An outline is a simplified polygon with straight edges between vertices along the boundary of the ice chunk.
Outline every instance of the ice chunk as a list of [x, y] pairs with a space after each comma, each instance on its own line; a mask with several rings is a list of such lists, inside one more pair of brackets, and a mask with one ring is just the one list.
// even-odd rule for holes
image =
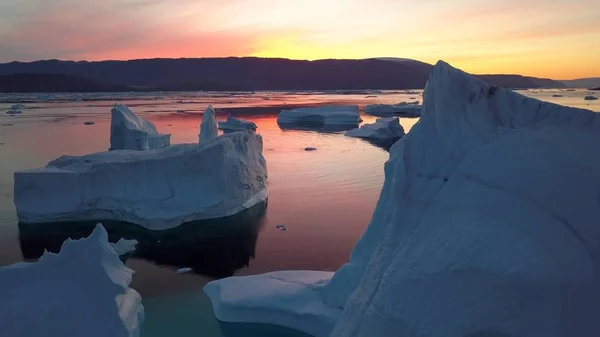
[[374, 116], [381, 117], [389, 117], [393, 116], [408, 117], [418, 117], [421, 115], [421, 111], [422, 107], [417, 102], [411, 103], [402, 102], [397, 104], [392, 105], [380, 104], [368, 105], [364, 107], [363, 111], [367, 114]]
[[223, 135], [206, 145], [182, 144], [146, 151], [110, 151], [81, 156], [63, 156], [51, 162], [44, 168], [21, 171], [14, 173], [15, 185], [14, 199], [19, 220], [25, 223], [88, 220], [119, 220], [134, 223], [155, 230], [170, 228], [195, 220], [224, 217], [235, 214], [265, 200], [267, 196], [266, 185], [266, 163], [262, 153], [262, 138], [250, 130]]
[[181, 268], [176, 271], [176, 273], [180, 274], [185, 273], [192, 271], [193, 271], [193, 268], [187, 267], [183, 268]]
[[315, 147], [307, 147], [306, 146], [305, 151], [315, 151], [318, 149]]
[[307, 271], [283, 271], [243, 277], [232, 277], [208, 283], [203, 289], [213, 303], [214, 312], [218, 320], [229, 322], [245, 323], [249, 322], [275, 324], [295, 329], [309, 334], [316, 337], [326, 337], [333, 327], [341, 313], [341, 308], [330, 308], [323, 303], [321, 296], [315, 288], [328, 282], [333, 274], [332, 272]]
[[598, 100], [598, 97], [590, 95], [587, 96], [586, 95], [584, 99], [587, 100]]
[[170, 145], [170, 134], [159, 134], [153, 123], [140, 117], [130, 110], [127, 106], [115, 104], [111, 111], [111, 130], [110, 141], [111, 143], [110, 150], [146, 150], [160, 148]]
[[138, 337], [144, 317], [144, 311], [139, 293], [129, 287], [134, 272], [122, 263], [118, 254], [108, 242], [108, 236], [103, 226], [99, 224], [90, 236], [79, 240], [65, 240], [59, 254], [47, 252], [35, 263], [19, 263], [0, 268], [0, 336], [16, 336], [107, 337]]
[[250, 121], [242, 119], [238, 119], [229, 114], [226, 121], [218, 122], [218, 128], [223, 130], [230, 131], [252, 130], [256, 130], [257, 128], [256, 124]]
[[563, 95], [557, 94], [553, 94], [552, 97], [558, 98], [559, 97], [563, 97]]
[[26, 109], [26, 106], [22, 104], [16, 104], [11, 106], [11, 110], [22, 110]]
[[281, 124], [301, 124], [321, 126], [328, 125], [357, 125], [363, 120], [360, 118], [358, 106], [354, 105], [355, 106], [327, 106], [311, 108], [300, 108], [292, 110], [282, 110], [279, 115], [277, 121]]
[[216, 120], [215, 112], [212, 106], [208, 106], [203, 115], [201, 123], [199, 138], [199, 144], [205, 144], [214, 140], [218, 137], [217, 121]]
[[136, 240], [129, 240], [122, 238], [117, 242], [113, 244], [111, 244], [114, 250], [120, 255], [124, 255], [126, 254], [134, 251], [136, 246], [139, 242]]
[[[302, 303], [306, 309], [296, 317], [306, 329], [320, 325], [320, 319], [327, 316], [314, 310], [316, 303], [330, 309], [344, 309], [331, 333], [331, 337], [454, 336], [600, 336], [600, 323], [595, 314], [600, 311], [600, 237], [598, 197], [600, 186], [600, 159], [593, 153], [600, 144], [600, 116], [593, 112], [539, 101], [486, 83], [440, 61], [433, 69], [425, 89], [422, 117], [409, 133], [391, 148], [389, 161], [385, 164], [385, 182], [371, 222], [351, 254], [350, 261], [337, 271], [330, 282], [311, 289], [319, 296], [294, 297], [292, 303]], [[294, 323], [288, 316], [293, 313], [279, 304], [290, 295], [285, 289], [273, 288], [266, 295], [264, 276], [213, 281], [207, 287], [219, 319], [227, 321], [259, 321], [289, 326]], [[246, 310], [250, 301], [235, 288], [249, 295], [257, 291], [261, 296], [252, 312]], [[286, 281], [292, 283], [304, 275], [300, 272]]]
[[84, 125], [93, 125], [96, 123], [93, 121], [88, 121], [84, 122]]
[[345, 133], [346, 136], [378, 140], [400, 139], [404, 135], [404, 130], [399, 122], [399, 118], [395, 117], [388, 118], [378, 118], [374, 124], [363, 124], [360, 128], [351, 130]]
[[15, 109], [11, 109], [5, 113], [12, 115], [18, 114], [20, 114], [23, 112], [20, 110]]

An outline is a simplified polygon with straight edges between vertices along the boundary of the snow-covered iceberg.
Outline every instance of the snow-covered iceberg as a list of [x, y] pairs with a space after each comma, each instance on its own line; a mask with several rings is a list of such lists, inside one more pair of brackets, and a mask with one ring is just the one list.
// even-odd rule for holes
[[180, 144], [147, 151], [109, 151], [80, 156], [63, 156], [51, 162], [44, 168], [14, 172], [14, 199], [19, 220], [25, 223], [36, 223], [62, 221], [106, 220], [118, 220], [130, 222], [155, 230], [171, 228], [190, 221], [223, 217], [235, 214], [265, 200], [267, 196], [266, 183], [266, 163], [262, 153], [262, 138], [250, 130], [223, 135], [206, 144]]
[[199, 140], [199, 144], [204, 144], [212, 141], [218, 137], [218, 131], [216, 117], [215, 112], [212, 106], [208, 106], [203, 115], [200, 128]]
[[218, 128], [227, 131], [231, 131], [252, 130], [256, 130], [257, 128], [256, 124], [250, 121], [245, 120], [236, 118], [229, 114], [226, 121], [218, 122]]
[[367, 114], [378, 117], [389, 117], [393, 116], [406, 117], [419, 117], [421, 114], [422, 106], [418, 105], [418, 102], [414, 103], [409, 103], [403, 102], [396, 104], [391, 105], [383, 104], [378, 104], [368, 105], [364, 107], [363, 111]]
[[[385, 164], [385, 181], [372, 221], [352, 252], [349, 262], [340, 268], [329, 282], [322, 279], [311, 284], [302, 283], [320, 296], [307, 296], [301, 292], [276, 287], [271, 293], [263, 292], [255, 277], [213, 281], [205, 287], [220, 319], [241, 322], [259, 321], [289, 326], [289, 315], [297, 315], [304, 332], [321, 325], [325, 315], [319, 314], [319, 319], [306, 319], [324, 311], [344, 310], [330, 332], [318, 333], [315, 337], [412, 336], [430, 337], [447, 336], [600, 336], [600, 322], [594, 314], [600, 312], [600, 238], [598, 195], [600, 188], [600, 160], [594, 151], [600, 144], [600, 116], [594, 112], [542, 102], [486, 83], [440, 61], [432, 70], [424, 94], [423, 115], [411, 130], [391, 148], [389, 161]], [[250, 314], [244, 309], [255, 287], [260, 297], [253, 302], [254, 311]], [[287, 303], [303, 303], [302, 310], [284, 305], [282, 298]], [[228, 290], [216, 291], [226, 285]], [[242, 309], [236, 310], [238, 300]]]
[[353, 105], [351, 106], [327, 106], [308, 108], [301, 108], [290, 110], [282, 110], [278, 116], [277, 122], [280, 124], [287, 125], [324, 126], [330, 125], [337, 126], [357, 126], [362, 120], [360, 117], [358, 106]]
[[380, 140], [398, 139], [404, 136], [404, 128], [400, 125], [398, 117], [391, 117], [389, 118], [378, 118], [374, 124], [364, 124], [359, 128], [348, 131], [344, 134], [347, 136], [367, 139]]
[[0, 268], [0, 336], [16, 336], [107, 337], [136, 337], [140, 335], [140, 328], [144, 318], [144, 310], [139, 293], [129, 287], [134, 272], [125, 266], [119, 258], [119, 254], [108, 241], [108, 234], [99, 223], [92, 234], [87, 238], [76, 240], [67, 239], [63, 244], [58, 254], [47, 252], [35, 263], [23, 262]]
[[110, 150], [136, 150], [140, 151], [165, 147], [170, 144], [170, 134], [159, 134], [155, 126], [152, 122], [142, 118], [137, 115], [126, 106], [115, 104], [111, 111], [111, 119]]

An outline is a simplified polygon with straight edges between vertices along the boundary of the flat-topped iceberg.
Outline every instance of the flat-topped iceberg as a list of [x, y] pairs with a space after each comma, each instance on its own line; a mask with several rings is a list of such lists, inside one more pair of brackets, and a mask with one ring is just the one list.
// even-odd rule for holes
[[314, 126], [328, 126], [326, 125], [341, 126], [349, 125], [351, 126], [358, 125], [362, 120], [360, 117], [358, 106], [353, 105], [351, 106], [328, 106], [308, 108], [300, 108], [292, 110], [282, 110], [278, 116], [277, 122], [280, 124]]
[[402, 102], [400, 103], [391, 105], [381, 104], [368, 105], [363, 108], [363, 111], [367, 114], [378, 117], [389, 117], [393, 116], [406, 117], [419, 117], [421, 114], [422, 106], [418, 105], [418, 102], [410, 103]]
[[152, 122], [140, 117], [130, 110], [127, 106], [115, 104], [111, 111], [111, 119], [110, 150], [136, 150], [140, 151], [165, 147], [170, 144], [170, 134], [159, 134], [155, 126]]
[[201, 145], [212, 141], [218, 137], [218, 133], [216, 117], [215, 112], [212, 106], [208, 106], [203, 115], [200, 127], [199, 142]]
[[136, 337], [140, 335], [140, 328], [144, 318], [144, 310], [139, 293], [129, 287], [134, 272], [125, 266], [119, 258], [119, 254], [108, 241], [108, 234], [99, 223], [92, 234], [87, 238], [76, 240], [67, 239], [63, 244], [58, 254], [47, 252], [35, 263], [23, 262], [0, 268], [0, 336], [16, 336], [107, 337]]
[[374, 124], [364, 124], [359, 128], [348, 131], [344, 134], [347, 136], [375, 140], [381, 140], [398, 139], [404, 136], [404, 128], [400, 125], [398, 117], [391, 117], [389, 118], [378, 118]]
[[[594, 112], [542, 102], [505, 89], [494, 87], [441, 61], [433, 68], [424, 93], [423, 113], [419, 122], [391, 148], [389, 161], [385, 164], [385, 181], [372, 221], [352, 252], [349, 262], [339, 269], [330, 281], [301, 282], [319, 297], [275, 287], [271, 293], [263, 292], [255, 277], [214, 281], [205, 286], [220, 319], [241, 322], [259, 321], [289, 326], [290, 315], [297, 315], [306, 332], [320, 325], [337, 310], [343, 310], [337, 322], [330, 324], [331, 332], [321, 330], [315, 337], [412, 336], [430, 337], [449, 336], [520, 336], [547, 337], [600, 335], [600, 322], [594, 314], [600, 312], [600, 238], [598, 195], [600, 188], [600, 160], [594, 151], [600, 144], [600, 116]], [[255, 299], [251, 315], [244, 308], [255, 288], [260, 299]], [[302, 310], [282, 305], [282, 298], [287, 303], [303, 303]], [[242, 310], [236, 310], [238, 300]]]
[[266, 185], [266, 163], [262, 153], [262, 138], [250, 130], [223, 135], [206, 144], [182, 144], [144, 151], [109, 151], [80, 156], [63, 156], [51, 162], [44, 168], [14, 172], [14, 199], [19, 220], [25, 223], [33, 223], [93, 220], [117, 220], [129, 222], [155, 230], [171, 228], [190, 221], [223, 217], [235, 214], [265, 200], [267, 196]]
[[236, 118], [229, 114], [226, 121], [218, 122], [218, 128], [227, 131], [233, 131], [252, 130], [256, 130], [257, 128], [256, 124], [250, 121], [245, 120]]

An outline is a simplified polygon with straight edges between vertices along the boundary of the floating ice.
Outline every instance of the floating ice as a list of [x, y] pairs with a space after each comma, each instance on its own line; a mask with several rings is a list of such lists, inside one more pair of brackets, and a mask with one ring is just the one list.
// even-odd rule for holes
[[394, 116], [407, 117], [418, 117], [421, 115], [421, 111], [422, 107], [416, 102], [409, 103], [403, 102], [398, 104], [390, 105], [380, 104], [368, 105], [364, 107], [363, 111], [367, 114], [374, 116], [381, 117], [390, 117]]
[[250, 121], [242, 119], [238, 119], [229, 114], [226, 121], [218, 122], [218, 128], [223, 130], [230, 131], [252, 130], [256, 130], [257, 128], [256, 124]]
[[110, 150], [145, 150], [161, 148], [170, 145], [170, 134], [159, 134], [153, 123], [140, 117], [131, 111], [127, 106], [115, 104], [111, 111], [111, 130], [110, 141], [111, 143]]
[[552, 97], [562, 97], [564, 96], [559, 94], [556, 94], [552, 95]]
[[187, 268], [181, 268], [176, 271], [176, 273], [180, 274], [189, 272], [193, 270], [193, 268], [185, 267]]
[[389, 118], [378, 118], [374, 124], [363, 124], [360, 128], [351, 130], [345, 133], [346, 136], [369, 139], [380, 140], [398, 139], [404, 136], [404, 128], [400, 125], [398, 117], [391, 117]]
[[212, 106], [208, 106], [203, 115], [201, 123], [199, 138], [199, 145], [205, 144], [214, 140], [218, 137], [217, 121], [216, 120], [215, 112]]
[[278, 117], [277, 122], [281, 124], [304, 124], [321, 126], [328, 125], [357, 125], [363, 120], [360, 118], [358, 106], [354, 105], [355, 106], [329, 106], [310, 108], [300, 108], [292, 110], [282, 110]]
[[598, 97], [590, 95], [587, 96], [586, 95], [584, 99], [587, 100], [598, 100]]
[[134, 251], [136, 246], [139, 242], [136, 240], [129, 240], [122, 238], [119, 241], [111, 245], [118, 255], [124, 255], [126, 254]]
[[[409, 133], [391, 148], [389, 161], [385, 164], [385, 181], [372, 221], [352, 252], [349, 262], [339, 269], [329, 283], [326, 276], [317, 281], [303, 279], [309, 272], [291, 273], [284, 284], [311, 290], [308, 294], [276, 284], [268, 275], [232, 278], [211, 282], [204, 289], [213, 301], [216, 317], [222, 321], [271, 323], [299, 329], [317, 337], [468, 336], [600, 336], [600, 273], [600, 237], [598, 195], [600, 188], [600, 159], [593, 153], [600, 144], [600, 116], [594, 112], [542, 102], [505, 89], [494, 87], [441, 61], [433, 69], [425, 90], [422, 117]], [[344, 309], [339, 319], [331, 313]]]
[[279, 229], [282, 231], [286, 231], [287, 229], [287, 228], [284, 224], [280, 224], [275, 227]]
[[306, 146], [305, 151], [315, 151], [318, 149], [315, 147], [307, 147]]
[[103, 226], [99, 224], [90, 236], [79, 240], [65, 240], [59, 254], [47, 252], [36, 263], [27, 263], [23, 262], [0, 268], [0, 336], [16, 336], [107, 337], [138, 337], [144, 317], [144, 311], [139, 293], [129, 287], [134, 272], [123, 264], [118, 254], [108, 242], [108, 236]]
[[119, 220], [133, 223], [155, 230], [171, 228], [189, 221], [223, 217], [235, 214], [265, 200], [267, 196], [266, 185], [266, 163], [262, 153], [262, 138], [250, 130], [223, 135], [206, 145], [182, 144], [146, 151], [109, 151], [80, 156], [63, 156], [51, 162], [44, 168], [21, 171], [14, 173], [15, 185], [14, 199], [19, 220], [25, 223], [95, 220]]
[[96, 123], [93, 121], [88, 121], [84, 122], [84, 125], [93, 125]]
[[16, 104], [11, 106], [11, 110], [25, 110], [26, 108], [26, 106], [22, 104]]
[[18, 114], [21, 114], [22, 112], [21, 110], [11, 109], [5, 113], [12, 115]]

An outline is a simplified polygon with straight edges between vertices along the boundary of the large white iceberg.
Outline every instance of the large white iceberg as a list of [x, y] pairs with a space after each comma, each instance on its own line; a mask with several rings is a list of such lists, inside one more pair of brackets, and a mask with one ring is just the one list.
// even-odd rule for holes
[[391, 117], [389, 118], [378, 118], [374, 124], [364, 124], [359, 128], [348, 131], [345, 134], [346, 136], [377, 140], [381, 140], [398, 139], [404, 136], [404, 128], [400, 125], [398, 117]]
[[199, 138], [199, 144], [204, 144], [212, 141], [218, 137], [218, 132], [217, 123], [216, 119], [215, 112], [212, 106], [208, 106], [203, 115], [201, 123]]
[[140, 117], [133, 112], [126, 106], [117, 104], [111, 109], [110, 150], [138, 150], [140, 151], [165, 147], [170, 144], [170, 134], [159, 134], [155, 126], [152, 122]]
[[15, 172], [14, 199], [19, 220], [25, 223], [36, 223], [62, 221], [104, 220], [119, 220], [133, 223], [155, 230], [171, 228], [190, 221], [223, 217], [235, 214], [265, 200], [267, 196], [266, 183], [266, 163], [262, 153], [262, 138], [250, 130], [223, 135], [205, 145], [191, 144], [182, 144], [146, 151], [109, 151], [80, 156], [63, 156], [51, 162], [44, 168]]
[[393, 116], [406, 117], [419, 117], [421, 114], [422, 106], [414, 103], [401, 102], [401, 103], [391, 105], [381, 104], [366, 105], [362, 110], [367, 114], [374, 116], [381, 117], [389, 117]]
[[[600, 159], [594, 152], [600, 144], [600, 116], [594, 112], [542, 102], [505, 89], [494, 87], [441, 61], [433, 69], [424, 93], [423, 113], [419, 122], [391, 148], [389, 161], [385, 164], [385, 181], [372, 221], [352, 252], [349, 262], [337, 271], [329, 283], [322, 279], [309, 286], [320, 295], [307, 297], [303, 292], [277, 288], [271, 293], [259, 293], [252, 315], [234, 309], [238, 297], [242, 306], [255, 289], [255, 279], [241, 278], [212, 281], [205, 288], [217, 309], [225, 299], [228, 305], [217, 313], [223, 320], [252, 321], [260, 316], [262, 322], [287, 325], [291, 314], [303, 320], [303, 332], [321, 324], [322, 319], [307, 321], [305, 312], [344, 310], [329, 335], [335, 337], [450, 336], [526, 336], [530, 337], [599, 336], [600, 332], [600, 236], [598, 192], [600, 188]], [[282, 297], [289, 303], [303, 303], [303, 311], [281, 304]], [[227, 284], [227, 295], [212, 290]], [[328, 336], [326, 332], [314, 336]]]
[[322, 126], [332, 125], [334, 126], [351, 125], [358, 125], [362, 120], [360, 117], [358, 106], [354, 105], [350, 106], [328, 106], [309, 108], [300, 108], [292, 110], [282, 110], [278, 116], [277, 122], [281, 124], [296, 124]]
[[218, 122], [218, 128], [227, 131], [231, 131], [252, 130], [256, 130], [257, 128], [256, 124], [250, 121], [242, 119], [238, 119], [229, 114], [226, 121]]
[[16, 336], [107, 337], [136, 337], [140, 335], [140, 328], [144, 318], [144, 310], [139, 293], [129, 287], [134, 272], [123, 264], [118, 254], [108, 242], [108, 234], [99, 223], [93, 232], [89, 237], [77, 240], [68, 239], [63, 244], [58, 254], [47, 252], [35, 263], [23, 262], [0, 268], [0, 336]]

